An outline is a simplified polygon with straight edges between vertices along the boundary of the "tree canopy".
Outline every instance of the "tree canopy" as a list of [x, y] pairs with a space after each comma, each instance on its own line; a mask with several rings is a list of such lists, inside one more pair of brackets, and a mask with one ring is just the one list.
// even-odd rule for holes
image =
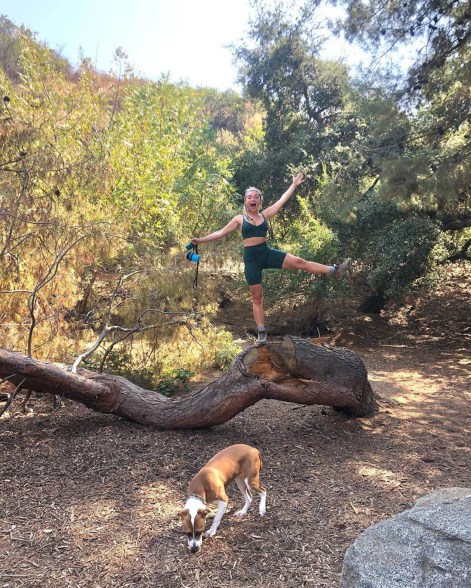
[[460, 229], [471, 226], [469, 209], [470, 187], [470, 76], [467, 7], [462, 1], [448, 4], [410, 3], [345, 2], [346, 18], [336, 24], [337, 31], [381, 54], [391, 52], [413, 34], [417, 40], [415, 62], [400, 76], [394, 75], [389, 66], [356, 73], [340, 62], [321, 60], [322, 37], [318, 3], [308, 1], [294, 6], [279, 1], [272, 9], [257, 0], [247, 42], [236, 50], [247, 95], [262, 102], [265, 112], [263, 149], [255, 159], [248, 150], [243, 154], [235, 176], [236, 181], [257, 172], [262, 186], [272, 193], [293, 160], [310, 175], [307, 190], [311, 212], [336, 229], [344, 250], [361, 260], [370, 285], [390, 296], [400, 296], [419, 278], [427, 274], [437, 261], [447, 259], [451, 253], [465, 257], [469, 246], [468, 233]]

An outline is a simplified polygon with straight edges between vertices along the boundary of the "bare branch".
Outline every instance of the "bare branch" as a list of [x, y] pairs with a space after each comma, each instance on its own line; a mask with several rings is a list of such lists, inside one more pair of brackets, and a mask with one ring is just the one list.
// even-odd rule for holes
[[37, 321], [35, 314], [35, 306], [38, 295], [41, 289], [54, 279], [57, 274], [60, 265], [64, 258], [71, 249], [87, 236], [90, 234], [85, 235], [81, 235], [59, 252], [47, 271], [46, 275], [35, 287], [28, 299], [28, 305], [31, 321], [27, 344], [28, 356], [31, 357], [32, 351], [32, 342], [33, 334]]
[[[137, 321], [136, 325], [132, 327], [124, 327], [117, 325], [105, 326], [101, 332], [97, 339], [89, 349], [77, 357], [71, 367], [72, 373], [77, 373], [77, 368], [84, 360], [95, 352], [103, 341], [111, 334], [118, 332], [125, 334], [118, 341], [112, 342], [109, 349], [105, 353], [105, 357], [101, 362], [99, 371], [102, 372], [106, 358], [115, 345], [122, 342], [135, 333], [142, 333], [163, 326], [159, 323], [150, 325], [142, 326], [139, 323], [142, 317], [149, 312], [153, 311], [168, 315], [183, 315], [186, 313], [173, 313], [161, 311], [158, 309], [149, 309], [142, 312]], [[166, 322], [165, 326], [181, 323], [180, 320]]]
[[77, 369], [81, 362], [92, 354], [97, 349], [108, 333], [108, 327], [105, 327], [101, 332], [99, 336], [93, 345], [86, 351], [82, 354], [78, 356], [72, 365], [70, 370], [74, 373], [77, 373]]

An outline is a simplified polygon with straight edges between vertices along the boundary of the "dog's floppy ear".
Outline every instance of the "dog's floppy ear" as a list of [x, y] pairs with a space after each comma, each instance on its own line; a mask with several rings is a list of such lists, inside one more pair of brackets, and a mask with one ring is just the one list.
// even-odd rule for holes
[[200, 509], [199, 508], [198, 513], [201, 517], [205, 519], [209, 511], [205, 509]]
[[189, 514], [189, 510], [188, 509], [184, 509], [186, 510], [183, 510], [179, 512], [179, 516], [183, 519], [184, 518]]

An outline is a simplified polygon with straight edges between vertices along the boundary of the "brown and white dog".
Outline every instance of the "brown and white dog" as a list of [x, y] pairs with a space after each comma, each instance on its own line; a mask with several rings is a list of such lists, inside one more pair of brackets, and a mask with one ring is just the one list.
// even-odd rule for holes
[[[188, 546], [191, 552], [195, 553], [202, 546], [203, 534], [207, 537], [214, 536], [227, 507], [228, 499], [225, 489], [234, 479], [245, 501], [243, 508], [236, 512], [236, 516], [242, 516], [246, 514], [252, 502], [251, 490], [260, 495], [259, 513], [262, 517], [266, 512], [266, 489], [260, 485], [259, 474], [262, 467], [261, 455], [258, 449], [242, 444], [236, 444], [228, 447], [217, 454], [194, 476], [189, 485], [188, 496], [184, 509], [180, 514], [183, 524], [183, 529], [188, 538]], [[206, 525], [207, 503], [217, 503], [218, 509], [210, 529], [204, 533]]]

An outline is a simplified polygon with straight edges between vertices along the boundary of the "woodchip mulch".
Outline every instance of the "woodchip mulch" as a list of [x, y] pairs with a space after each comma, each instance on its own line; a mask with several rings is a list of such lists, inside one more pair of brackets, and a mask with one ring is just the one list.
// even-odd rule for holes
[[[32, 400], [33, 413], [23, 415], [14, 411], [0, 422], [1, 464], [0, 527], [0, 587], [217, 587], [337, 587], [345, 550], [367, 526], [408, 508], [420, 496], [443, 486], [470, 486], [469, 365], [464, 351], [425, 353], [398, 346], [363, 355], [374, 388], [381, 396], [381, 411], [371, 419], [349, 419], [328, 409], [262, 401], [219, 428], [199, 431], [156, 431], [69, 403], [53, 412], [49, 399]], [[227, 445], [241, 442], [253, 444], [263, 452], [262, 483], [268, 488], [267, 515], [259, 518], [256, 498], [246, 518], [232, 516], [241, 503], [236, 485], [229, 488], [230, 508], [220, 526], [216, 537], [205, 541], [201, 552], [189, 555], [178, 517], [190, 478], [211, 456]]]
[[[442, 298], [434, 296], [435, 309], [405, 306], [405, 316], [395, 315], [385, 330], [384, 318], [356, 316], [337, 344], [356, 345], [348, 339], [351, 333], [364, 343], [357, 349], [368, 368], [370, 381], [380, 397], [380, 411], [373, 418], [349, 419], [328, 408], [299, 406], [273, 401], [261, 401], [222, 426], [202, 431], [157, 431], [107, 415], [98, 414], [71, 402], [54, 411], [49, 398], [32, 399], [29, 414], [21, 414], [18, 401], [0, 421], [0, 588], [40, 587], [111, 588], [318, 587], [333, 588], [338, 585], [344, 553], [366, 527], [410, 507], [418, 497], [442, 487], [471, 486], [470, 383], [469, 332], [469, 280], [466, 297], [460, 279], [452, 315], [445, 312], [451, 300], [447, 282]], [[261, 478], [268, 491], [267, 516], [259, 517], [257, 497], [248, 515], [240, 519], [232, 515], [242, 504], [236, 485], [229, 488], [229, 508], [214, 538], [205, 541], [199, 554], [190, 555], [180, 528], [179, 512], [185, 500], [188, 482], [197, 470], [220, 449], [239, 442], [255, 445], [262, 451], [264, 465]]]

